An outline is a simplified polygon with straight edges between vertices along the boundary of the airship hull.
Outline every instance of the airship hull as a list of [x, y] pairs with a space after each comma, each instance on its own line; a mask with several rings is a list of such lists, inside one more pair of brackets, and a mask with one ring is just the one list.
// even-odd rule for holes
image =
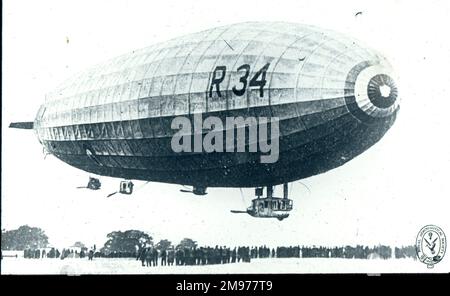
[[[380, 140], [394, 122], [399, 108], [389, 63], [377, 53], [359, 46], [352, 40], [335, 33], [301, 25], [278, 23], [270, 24], [248, 23], [222, 27], [183, 37], [120, 57], [95, 67], [68, 81], [50, 95], [39, 111], [34, 124], [39, 140], [49, 152], [70, 165], [95, 174], [131, 179], [211, 187], [248, 187], [274, 185], [304, 178], [330, 170], [352, 159]], [[272, 163], [260, 163], [261, 153], [247, 152], [225, 153], [178, 153], [173, 151], [171, 141], [176, 131], [171, 126], [173, 119], [182, 115], [192, 121], [196, 113], [204, 118], [214, 116], [224, 120], [229, 117], [266, 117], [279, 119], [279, 160]], [[382, 96], [377, 92], [377, 87], [385, 84], [390, 87], [392, 93]]]

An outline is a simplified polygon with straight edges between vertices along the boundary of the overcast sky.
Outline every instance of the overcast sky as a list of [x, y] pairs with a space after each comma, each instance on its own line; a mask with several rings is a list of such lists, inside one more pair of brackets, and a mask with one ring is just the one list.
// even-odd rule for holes
[[[448, 169], [450, 165], [449, 67], [450, 63], [449, 24], [450, 11], [448, 1], [347, 1], [241, 1], [162, 1], [157, 5], [152, 1], [42, 1], [5, 0], [3, 4], [2, 175], [2, 229], [12, 229], [24, 224], [43, 228], [54, 246], [67, 246], [79, 240], [89, 245], [103, 245], [108, 232], [115, 230], [140, 229], [148, 232], [157, 240], [164, 238], [177, 242], [184, 237], [192, 237], [202, 244], [266, 244], [270, 245], [309, 244], [341, 245], [350, 244], [372, 244], [412, 245], [420, 228], [428, 224], [437, 224], [450, 236], [449, 201], [450, 193]], [[45, 157], [33, 131], [7, 129], [10, 121], [32, 121], [46, 94], [67, 78], [88, 67], [121, 54], [178, 36], [214, 27], [244, 21], [285, 21], [315, 25], [347, 34], [384, 53], [397, 71], [401, 109], [397, 121], [380, 142], [342, 167], [295, 183], [291, 192], [295, 207], [290, 217], [282, 222], [270, 219], [255, 219], [245, 215], [232, 215], [230, 209], [245, 209], [253, 197], [253, 190], [228, 189], [209, 189], [206, 198], [180, 193], [181, 186], [152, 183], [136, 182], [136, 192], [131, 196], [117, 195], [111, 198], [105, 196], [118, 188], [119, 180], [102, 177], [102, 191], [92, 191], [74, 188], [87, 182], [89, 174], [71, 167], [51, 156]]]

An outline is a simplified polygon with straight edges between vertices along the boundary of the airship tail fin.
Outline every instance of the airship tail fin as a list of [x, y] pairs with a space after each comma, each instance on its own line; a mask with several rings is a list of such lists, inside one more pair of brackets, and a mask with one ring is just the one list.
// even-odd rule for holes
[[32, 122], [12, 122], [11, 124], [10, 122], [9, 128], [27, 129], [33, 129], [34, 127], [34, 123]]

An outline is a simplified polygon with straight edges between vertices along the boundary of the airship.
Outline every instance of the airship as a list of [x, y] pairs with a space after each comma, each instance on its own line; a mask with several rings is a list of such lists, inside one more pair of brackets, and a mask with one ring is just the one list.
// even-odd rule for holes
[[[254, 187], [256, 198], [245, 212], [255, 217], [274, 217], [281, 220], [287, 217], [292, 209], [292, 200], [288, 198], [287, 183], [329, 171], [350, 161], [380, 140], [393, 124], [400, 109], [395, 75], [389, 62], [378, 52], [343, 34], [309, 25], [272, 22], [248, 22], [219, 27], [180, 37], [126, 54], [99, 64], [64, 82], [52, 92], [48, 93], [33, 122], [12, 122], [11, 127], [33, 129], [45, 150], [69, 165], [93, 174], [131, 180], [141, 180], [192, 186], [192, 194], [204, 195], [208, 187]], [[173, 137], [181, 132], [172, 125], [177, 117], [193, 125], [184, 129], [185, 142], [194, 146], [196, 137], [204, 140], [211, 130], [201, 125], [195, 130], [196, 120], [199, 116], [204, 119], [211, 117], [225, 121], [229, 118], [264, 118], [277, 128], [265, 142], [279, 143], [276, 158], [268, 163], [260, 160], [267, 151], [239, 149], [237, 141], [227, 142], [231, 149], [208, 151], [204, 149], [188, 151], [173, 151]], [[247, 135], [256, 121], [246, 121], [242, 126], [215, 125], [215, 132], [244, 131], [241, 135]], [[283, 184], [283, 197], [273, 196], [273, 187]], [[260, 143], [249, 135], [244, 142], [243, 148]], [[120, 191], [129, 192], [131, 181], [122, 181]]]

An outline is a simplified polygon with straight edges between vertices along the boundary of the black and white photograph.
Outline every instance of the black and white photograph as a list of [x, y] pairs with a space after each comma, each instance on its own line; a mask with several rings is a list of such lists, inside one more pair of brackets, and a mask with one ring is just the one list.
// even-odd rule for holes
[[[387, 0], [368, 1], [278, 0], [240, 1], [48, 0], [4, 0], [3, 5], [2, 64], [1, 275], [55, 275], [328, 274], [398, 274], [450, 272], [450, 255], [445, 253], [450, 232], [450, 114], [450, 34], [450, 2], [442, 0], [425, 1]], [[249, 288], [245, 282], [236, 281], [217, 286], [206, 283], [181, 282], [176, 291], [254, 290], [271, 291], [273, 282], [261, 281]]]

